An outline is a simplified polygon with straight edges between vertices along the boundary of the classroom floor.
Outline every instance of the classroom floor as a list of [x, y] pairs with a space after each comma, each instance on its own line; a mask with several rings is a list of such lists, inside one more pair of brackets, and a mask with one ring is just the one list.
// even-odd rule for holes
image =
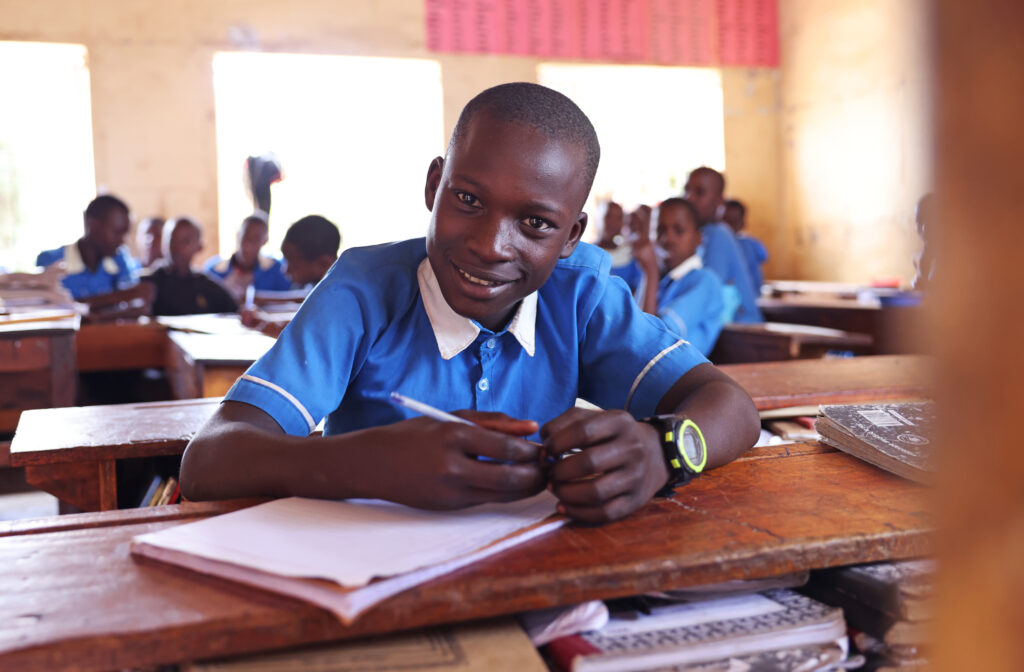
[[56, 515], [58, 511], [58, 502], [57, 498], [47, 493], [39, 491], [0, 495], [0, 521], [8, 521], [29, 518], [35, 518]]

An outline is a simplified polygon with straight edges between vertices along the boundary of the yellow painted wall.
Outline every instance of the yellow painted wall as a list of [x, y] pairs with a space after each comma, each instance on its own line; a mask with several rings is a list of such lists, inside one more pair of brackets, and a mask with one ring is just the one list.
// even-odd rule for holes
[[909, 282], [913, 275], [912, 257], [919, 245], [913, 226], [914, 205], [931, 184], [928, 105], [930, 64], [927, 58], [926, 0], [780, 0], [780, 143], [780, 226], [772, 240], [773, 259], [767, 276], [864, 282], [880, 276], [900, 276]]
[[[487, 86], [506, 81], [535, 81], [538, 59], [479, 55], [437, 55], [425, 50], [422, 0], [293, 0], [287, 3], [269, 0], [175, 0], [169, 3], [139, 0], [0, 0], [0, 40], [82, 43], [89, 49], [97, 184], [127, 199], [136, 215], [191, 213], [205, 225], [207, 254], [217, 249], [217, 187], [214, 109], [211, 61], [215, 51], [249, 49], [278, 52], [433, 58], [441, 63], [444, 88], [444, 119], [449, 133], [464, 102]], [[731, 191], [751, 204], [752, 230], [759, 234], [772, 230], [778, 213], [777, 126], [778, 83], [775, 70], [736, 70], [724, 70], [726, 155]]]

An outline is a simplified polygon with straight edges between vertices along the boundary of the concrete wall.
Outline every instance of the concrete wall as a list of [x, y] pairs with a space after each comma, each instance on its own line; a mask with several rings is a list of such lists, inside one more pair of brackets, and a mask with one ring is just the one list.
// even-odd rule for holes
[[913, 226], [914, 205], [930, 184], [929, 62], [927, 56], [928, 25], [925, 0], [780, 0], [781, 85], [780, 136], [780, 225], [769, 246], [774, 254], [768, 275], [857, 282], [888, 275], [912, 279], [912, 257], [919, 244]]
[[[191, 213], [205, 223], [207, 253], [217, 249], [217, 169], [211, 59], [216, 51], [250, 49], [278, 52], [436, 58], [442, 65], [445, 125], [449, 132], [463, 104], [483, 88], [504, 81], [536, 81], [537, 58], [432, 54], [425, 49], [422, 0], [294, 0], [288, 3], [266, 0], [175, 0], [168, 2], [129, 0], [0, 0], [0, 40], [79, 43], [88, 47], [91, 78], [97, 184], [125, 197], [137, 215]], [[750, 203], [753, 232], [767, 237], [774, 228], [779, 213], [778, 128], [778, 80], [776, 70], [724, 70], [726, 154], [730, 191]]]

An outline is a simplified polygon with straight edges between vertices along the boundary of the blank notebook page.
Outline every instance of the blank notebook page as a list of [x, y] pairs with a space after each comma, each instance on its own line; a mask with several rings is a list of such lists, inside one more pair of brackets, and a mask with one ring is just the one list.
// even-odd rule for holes
[[380, 500], [329, 501], [293, 497], [277, 500], [234, 512], [136, 537], [135, 541], [289, 577], [326, 579], [348, 587], [363, 586], [375, 577], [385, 577], [452, 560], [542, 520], [555, 512], [556, 499], [546, 490], [533, 497], [512, 503], [489, 504], [451, 512], [424, 511]]

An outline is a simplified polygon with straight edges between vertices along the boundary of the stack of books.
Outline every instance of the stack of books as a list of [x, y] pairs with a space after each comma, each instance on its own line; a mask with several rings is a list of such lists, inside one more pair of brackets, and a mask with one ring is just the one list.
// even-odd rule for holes
[[919, 670], [926, 667], [933, 613], [934, 586], [933, 582], [934, 566], [930, 560], [887, 562], [839, 568], [814, 572], [804, 591], [820, 601], [841, 607], [849, 624], [855, 631], [854, 640], [861, 652], [869, 657], [869, 668], [886, 671]]
[[154, 476], [139, 503], [140, 508], [145, 507], [172, 504], [178, 503], [180, 499], [180, 489], [177, 479], [172, 476], [168, 477]]
[[935, 410], [933, 401], [907, 403], [842, 405], [821, 405], [815, 427], [823, 442], [885, 470], [916, 482], [927, 482], [933, 470]]

